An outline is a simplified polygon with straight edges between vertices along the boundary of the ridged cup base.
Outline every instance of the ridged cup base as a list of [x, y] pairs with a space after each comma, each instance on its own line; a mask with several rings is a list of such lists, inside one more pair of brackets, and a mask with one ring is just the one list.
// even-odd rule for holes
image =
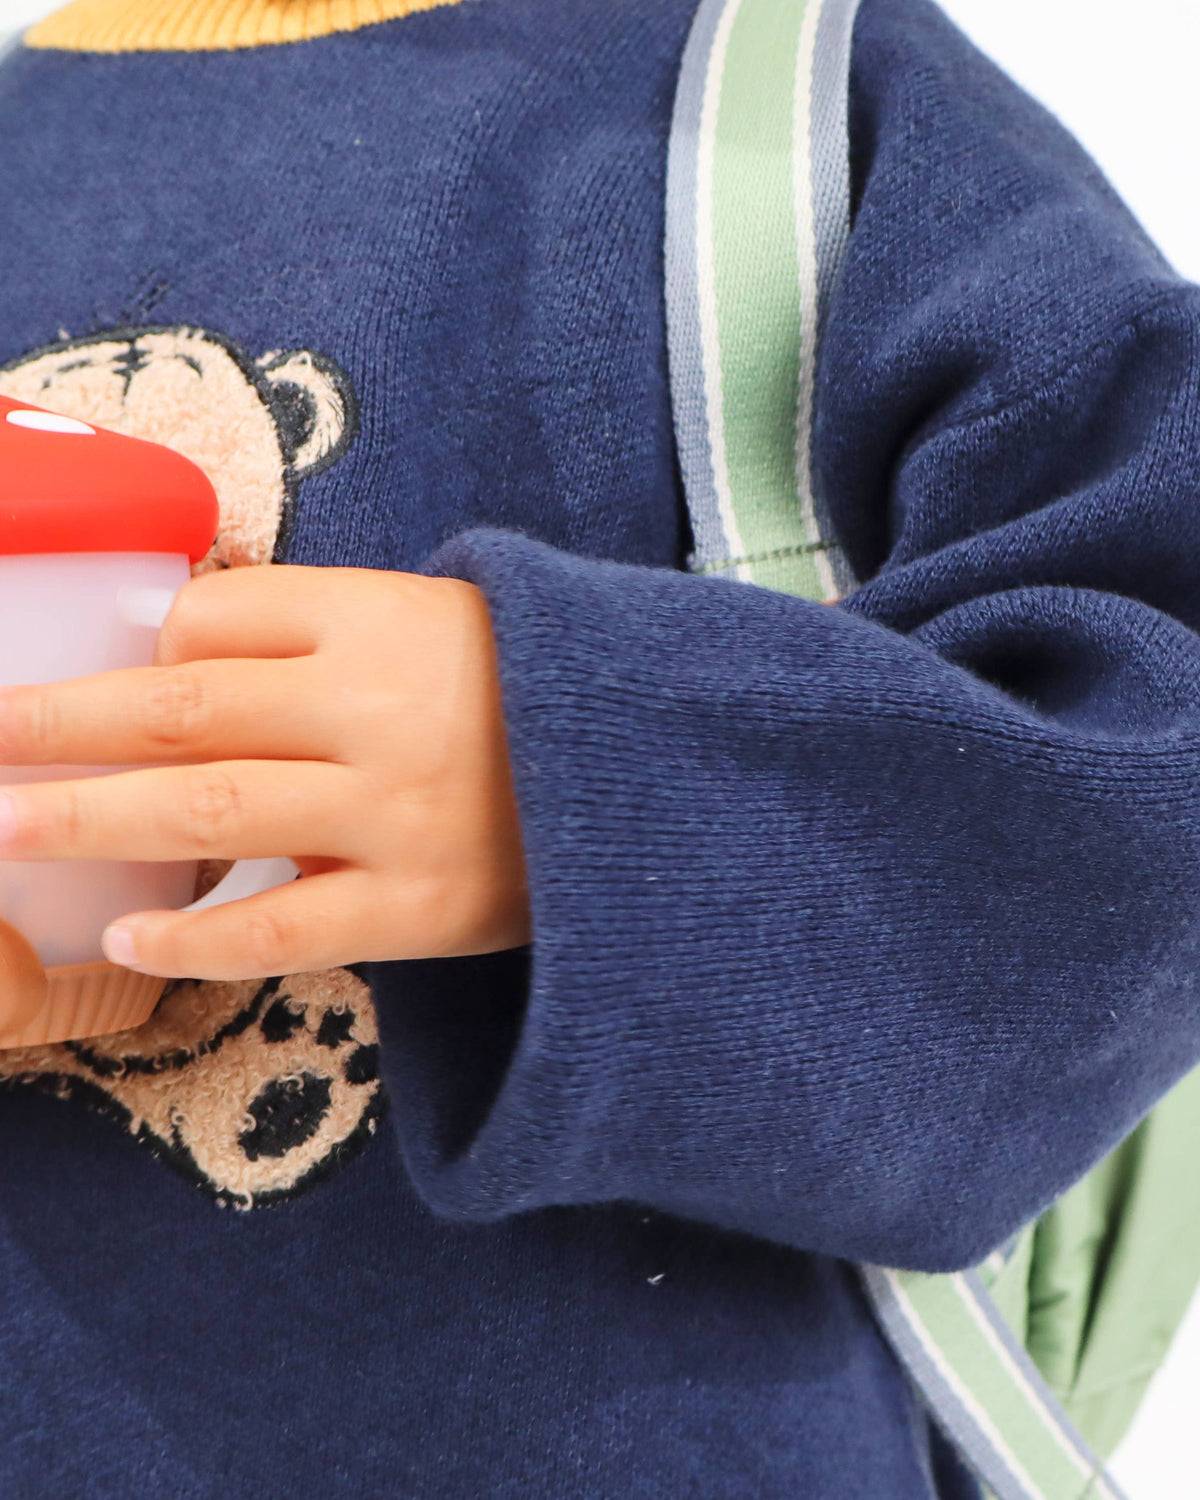
[[20, 1031], [5, 1034], [0, 1040], [3, 1049], [44, 1045], [123, 1031], [142, 1025], [151, 1016], [168, 981], [162, 978], [137, 973], [103, 961], [53, 967], [47, 970], [48, 991], [44, 1005]]

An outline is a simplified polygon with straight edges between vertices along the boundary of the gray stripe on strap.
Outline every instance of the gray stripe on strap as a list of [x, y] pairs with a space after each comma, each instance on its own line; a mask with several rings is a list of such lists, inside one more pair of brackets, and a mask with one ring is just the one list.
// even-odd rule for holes
[[665, 286], [668, 317], [668, 344], [676, 443], [694, 534], [694, 551], [698, 560], [726, 557], [731, 553], [721, 521], [713, 470], [705, 391], [705, 370], [701, 331], [697, 253], [697, 182], [701, 120], [713, 41], [728, 0], [702, 0], [689, 33], [676, 90], [668, 157], [666, 199]]
[[1003, 1317], [977, 1271], [959, 1273], [953, 1278], [978, 1325], [985, 1322], [994, 1346], [1002, 1350], [1012, 1373], [1004, 1379], [1026, 1404], [1028, 1421], [1040, 1424], [1045, 1438], [1057, 1447], [1077, 1480], [1067, 1488], [1056, 1479], [1047, 1490], [1021, 1466], [1026, 1454], [1020, 1439], [1011, 1448], [1000, 1430], [987, 1431], [992, 1415], [972, 1387], [970, 1369], [938, 1344], [935, 1331], [923, 1323], [921, 1306], [910, 1304], [896, 1273], [867, 1265], [859, 1268], [872, 1306], [892, 1349], [915, 1383], [939, 1426], [997, 1500], [1057, 1500], [1067, 1494], [1099, 1500], [1126, 1500], [1049, 1387], [1024, 1347]]
[[[812, 193], [818, 282], [818, 320], [816, 344], [818, 359], [832, 298], [846, 253], [850, 233], [849, 86], [852, 36], [859, 0], [826, 0], [819, 21], [814, 55], [810, 121]], [[835, 535], [817, 463], [810, 461], [810, 479], [815, 514], [822, 537], [831, 538]], [[849, 594], [857, 582], [841, 548], [833, 546], [828, 554], [838, 595]], [[810, 454], [815, 461], [815, 447], [810, 434]]]
[[997, 1500], [1044, 1500], [1037, 1490], [1030, 1490], [1010, 1469], [963, 1402], [958, 1390], [947, 1381], [927, 1350], [885, 1273], [876, 1267], [864, 1266], [859, 1268], [877, 1318], [892, 1349], [910, 1375], [936, 1422], [970, 1468], [992, 1491]]
[[818, 335], [824, 330], [832, 292], [845, 255], [849, 232], [850, 184], [848, 110], [850, 59], [853, 26], [860, 0], [826, 0], [820, 17], [814, 57], [811, 116], [812, 171], [820, 317]]
[[1036, 1392], [1039, 1403], [1047, 1413], [1049, 1425], [1057, 1429], [1061, 1441], [1071, 1446], [1077, 1454], [1081, 1467], [1097, 1477], [1097, 1493], [1123, 1500], [1112, 1481], [1106, 1474], [1103, 1462], [1086, 1441], [1035, 1365], [1026, 1347], [1003, 1316], [977, 1270], [962, 1273], [962, 1280], [980, 1317], [986, 1321], [996, 1341], [1002, 1345]]

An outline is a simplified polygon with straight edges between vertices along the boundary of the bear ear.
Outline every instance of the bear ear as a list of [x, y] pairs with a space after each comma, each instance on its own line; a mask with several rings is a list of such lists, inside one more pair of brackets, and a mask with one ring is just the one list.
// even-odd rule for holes
[[358, 406], [349, 378], [332, 360], [305, 350], [268, 352], [256, 363], [261, 389], [275, 419], [290, 477], [297, 481], [327, 468], [343, 454], [358, 432]]

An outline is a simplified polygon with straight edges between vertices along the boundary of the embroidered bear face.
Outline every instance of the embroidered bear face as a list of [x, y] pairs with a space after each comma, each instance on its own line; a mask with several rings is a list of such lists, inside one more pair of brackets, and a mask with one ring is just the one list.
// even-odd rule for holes
[[[76, 1097], [116, 1119], [140, 1143], [225, 1205], [254, 1208], [306, 1190], [352, 1157], [369, 1137], [383, 1108], [374, 1014], [367, 985], [349, 969], [230, 984], [185, 980], [170, 984], [152, 1020], [138, 1031], [57, 1046], [0, 1051], [0, 1082]], [[281, 555], [301, 482], [337, 461], [357, 434], [357, 403], [348, 378], [332, 360], [311, 351], [272, 351], [255, 359], [232, 341], [200, 327], [127, 327], [40, 348], [0, 369], [0, 394], [174, 448], [204, 468], [221, 502], [217, 542], [196, 570], [267, 563]], [[201, 890], [215, 882], [224, 867], [202, 869]]]
[[283, 552], [299, 482], [333, 464], [351, 444], [357, 429], [357, 404], [347, 376], [329, 359], [309, 351], [270, 352], [255, 360], [232, 341], [210, 331], [189, 327], [124, 328], [43, 347], [0, 369], [0, 394], [176, 449], [205, 470], [220, 501], [220, 529], [214, 548], [198, 569], [268, 562]]

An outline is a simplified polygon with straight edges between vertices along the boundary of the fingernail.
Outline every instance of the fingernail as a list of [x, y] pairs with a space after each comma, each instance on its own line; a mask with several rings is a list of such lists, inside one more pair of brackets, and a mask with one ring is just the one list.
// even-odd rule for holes
[[106, 958], [113, 964], [132, 969], [137, 969], [137, 956], [133, 931], [128, 927], [116, 923], [106, 928], [101, 937], [101, 947]]
[[0, 845], [11, 841], [17, 833], [19, 825], [19, 804], [16, 797], [7, 792], [0, 791]]

